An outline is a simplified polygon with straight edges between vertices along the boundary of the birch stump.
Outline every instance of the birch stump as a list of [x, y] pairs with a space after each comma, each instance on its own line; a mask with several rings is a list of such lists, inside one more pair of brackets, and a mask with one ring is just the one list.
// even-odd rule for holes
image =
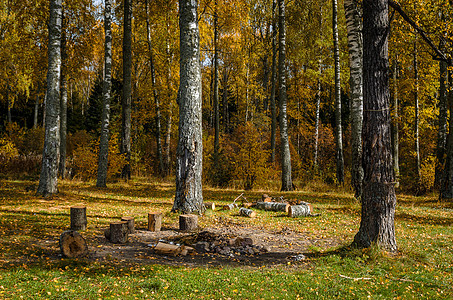
[[126, 243], [128, 238], [128, 229], [127, 222], [121, 221], [120, 222], [116, 222], [110, 223], [110, 242], [115, 243]]
[[240, 207], [239, 213], [240, 215], [245, 216], [252, 218], [256, 217], [256, 212], [250, 209], [242, 207], [241, 209]]
[[294, 205], [289, 207], [288, 214], [289, 217], [293, 217], [308, 216], [310, 215], [312, 211], [312, 207], [310, 203], [302, 202], [300, 202], [299, 205]]
[[127, 222], [128, 234], [134, 234], [135, 232], [135, 222], [134, 217], [129, 217], [125, 216], [121, 218], [121, 221], [126, 222]]
[[152, 212], [150, 213], [148, 213], [148, 230], [154, 232], [160, 231], [161, 230], [162, 218], [162, 213]]
[[180, 215], [179, 218], [179, 227], [181, 231], [192, 231], [197, 229], [198, 225], [198, 216], [196, 215], [190, 214], [186, 214], [184, 215]]
[[76, 231], [70, 230], [64, 232], [60, 235], [59, 242], [60, 249], [62, 253], [62, 255], [69, 258], [80, 257], [84, 256], [88, 254], [88, 248], [85, 239]]
[[70, 207], [70, 214], [71, 230], [78, 231], [82, 231], [86, 230], [87, 223], [86, 210], [86, 206], [80, 205], [76, 206], [74, 206]]

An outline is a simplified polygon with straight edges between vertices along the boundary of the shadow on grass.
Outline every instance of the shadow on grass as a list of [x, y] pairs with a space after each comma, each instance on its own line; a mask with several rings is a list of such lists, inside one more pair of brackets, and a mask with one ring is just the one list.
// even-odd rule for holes
[[402, 213], [396, 213], [395, 218], [396, 220], [400, 221], [404, 221], [412, 223], [417, 223], [423, 225], [432, 225], [447, 226], [451, 226], [453, 223], [453, 218], [438, 216], [431, 215], [426, 217], [421, 217], [404, 212]]

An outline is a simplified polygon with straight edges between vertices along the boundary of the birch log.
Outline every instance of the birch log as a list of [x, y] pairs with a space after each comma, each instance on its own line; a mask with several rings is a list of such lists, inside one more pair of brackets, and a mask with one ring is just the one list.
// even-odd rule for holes
[[241, 209], [240, 207], [239, 213], [240, 215], [245, 216], [252, 218], [256, 217], [256, 212], [250, 209], [242, 207]]
[[310, 215], [312, 211], [311, 204], [304, 202], [300, 202], [299, 205], [294, 205], [289, 207], [288, 212], [288, 216], [291, 217], [309, 216]]
[[256, 207], [256, 208], [265, 210], [270, 211], [275, 211], [288, 212], [290, 205], [286, 203], [272, 202], [257, 202]]

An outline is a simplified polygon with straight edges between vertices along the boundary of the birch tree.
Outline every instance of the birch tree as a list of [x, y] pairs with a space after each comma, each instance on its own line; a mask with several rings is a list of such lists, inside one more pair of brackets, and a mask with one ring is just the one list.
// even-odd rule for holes
[[37, 193], [46, 197], [57, 193], [58, 170], [60, 150], [60, 84], [61, 53], [60, 50], [61, 44], [62, 16], [62, 0], [50, 0], [50, 13], [48, 29], [49, 29], [48, 52], [47, 92], [46, 109], [45, 134], [42, 162], [42, 166]]
[[179, 15], [180, 36], [180, 84], [178, 93], [179, 115], [179, 133], [177, 150], [176, 169], [176, 190], [175, 199], [172, 211], [179, 211], [183, 213], [195, 213], [202, 214], [205, 209], [203, 205], [202, 186], [202, 109], [201, 111], [202, 98], [199, 42], [198, 15], [197, 10], [198, 4], [197, 0], [179, 0], [180, 16]]

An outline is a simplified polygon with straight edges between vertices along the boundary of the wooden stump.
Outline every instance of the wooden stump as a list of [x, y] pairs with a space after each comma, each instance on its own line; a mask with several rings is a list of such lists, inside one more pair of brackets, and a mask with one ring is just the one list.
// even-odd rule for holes
[[76, 206], [74, 206], [70, 207], [70, 214], [71, 230], [78, 231], [82, 231], [86, 230], [87, 223], [86, 210], [86, 206], [80, 205]]
[[88, 254], [88, 248], [85, 239], [76, 231], [70, 230], [64, 232], [60, 235], [59, 242], [60, 249], [62, 253], [62, 255], [69, 258], [80, 257], [84, 256]]
[[128, 238], [128, 229], [127, 222], [121, 221], [120, 222], [116, 222], [110, 223], [110, 242], [115, 243], [126, 243]]
[[162, 213], [152, 212], [150, 213], [148, 213], [148, 230], [151, 231], [156, 232], [161, 230], [162, 218]]
[[256, 204], [256, 208], [271, 211], [275, 211], [288, 212], [290, 205], [286, 203], [274, 202], [259, 202]]
[[204, 203], [206, 209], [215, 210], [215, 203]]
[[134, 217], [128, 217], [126, 216], [121, 218], [121, 221], [127, 222], [128, 234], [134, 234], [135, 232], [135, 224]]
[[245, 216], [252, 218], [254, 218], [256, 216], [256, 212], [253, 211], [253, 210], [246, 208], [242, 207], [241, 209], [240, 207], [239, 213], [240, 215]]
[[180, 215], [179, 218], [179, 226], [180, 230], [185, 231], [191, 231], [196, 230], [198, 226], [197, 221], [198, 223], [198, 216], [196, 215], [191, 214], [188, 214], [184, 215]]
[[288, 216], [291, 217], [309, 216], [311, 214], [312, 210], [311, 204], [304, 202], [302, 202], [298, 204], [300, 205], [296, 205], [290, 206], [290, 207], [288, 211]]

